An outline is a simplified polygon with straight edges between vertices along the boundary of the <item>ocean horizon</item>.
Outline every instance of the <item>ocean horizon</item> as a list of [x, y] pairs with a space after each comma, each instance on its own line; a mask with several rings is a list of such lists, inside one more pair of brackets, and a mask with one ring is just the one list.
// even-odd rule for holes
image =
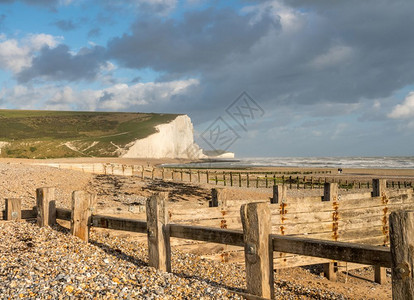
[[362, 168], [385, 169], [414, 169], [414, 156], [393, 156], [371, 157], [365, 157], [361, 156], [349, 157], [342, 157], [251, 157], [221, 160], [208, 160], [201, 162], [196, 162], [184, 164], [165, 164], [164, 166], [188, 167], [201, 168], [236, 168], [259, 167], [296, 167], [319, 168]]

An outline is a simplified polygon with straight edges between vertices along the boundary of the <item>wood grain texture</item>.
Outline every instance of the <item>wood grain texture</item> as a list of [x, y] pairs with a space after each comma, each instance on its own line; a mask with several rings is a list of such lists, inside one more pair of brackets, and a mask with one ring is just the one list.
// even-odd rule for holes
[[50, 226], [56, 224], [56, 215], [55, 192], [55, 187], [45, 187], [43, 188], [38, 188], [36, 191], [36, 196], [37, 218], [37, 223], [39, 227]]
[[17, 221], [22, 219], [21, 206], [21, 199], [19, 198], [11, 198], [5, 200], [5, 210], [6, 220], [12, 220]]
[[72, 203], [71, 226], [71, 234], [81, 239], [86, 242], [89, 240], [89, 235], [90, 221], [91, 211], [90, 209], [91, 201], [93, 201], [94, 195], [83, 191], [74, 191], [72, 194]]
[[243, 226], [246, 274], [246, 283], [248, 293], [262, 297], [269, 298], [274, 298], [273, 270], [273, 253], [271, 240], [269, 238], [271, 229], [270, 222], [270, 213], [269, 204], [265, 203], [250, 203], [242, 206], [240, 211]]
[[331, 241], [305, 238], [301, 237], [292, 237], [288, 236], [272, 235], [273, 247], [273, 251], [285, 252], [309, 256], [325, 258], [335, 260], [350, 262], [387, 267], [391, 267], [391, 257], [389, 248], [377, 246], [370, 246], [352, 243], [335, 242]]
[[414, 299], [414, 275], [413, 277], [414, 266], [414, 211], [397, 211], [390, 214], [390, 239], [392, 263], [392, 289], [393, 299], [397, 300], [410, 299]]
[[147, 199], [146, 208], [147, 217], [148, 239], [149, 261], [149, 265], [165, 272], [171, 272], [171, 258], [170, 235], [170, 231], [168, 225], [168, 211], [167, 206], [168, 196], [168, 192], [162, 192], [154, 195]]

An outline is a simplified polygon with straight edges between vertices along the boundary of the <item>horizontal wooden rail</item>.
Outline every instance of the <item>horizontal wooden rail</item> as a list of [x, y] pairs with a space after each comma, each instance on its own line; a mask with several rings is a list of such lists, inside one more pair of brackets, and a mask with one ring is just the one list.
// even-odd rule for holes
[[244, 247], [243, 232], [238, 230], [233, 230], [214, 228], [203, 227], [187, 225], [175, 224], [169, 224], [170, 236], [173, 237], [193, 240], [209, 242], [237, 246]]
[[71, 211], [70, 209], [60, 208], [56, 208], [56, 218], [58, 219], [70, 221], [71, 219]]
[[275, 251], [324, 258], [341, 261], [348, 262], [371, 265], [375, 265], [383, 267], [391, 267], [391, 255], [389, 247], [376, 246], [372, 246], [352, 243], [348, 243], [307, 238], [277, 235], [271, 235], [273, 242], [273, 250]]
[[[37, 217], [37, 211], [35, 206], [33, 209], [29, 210], [21, 210], [21, 219], [33, 219]], [[2, 211], [1, 212], [0, 219], [2, 220], [6, 220], [6, 211], [4, 210]]]
[[100, 215], [92, 215], [92, 226], [97, 227], [118, 230], [128, 231], [140, 233], [147, 233], [147, 222], [142, 220], [128, 219], [112, 217]]

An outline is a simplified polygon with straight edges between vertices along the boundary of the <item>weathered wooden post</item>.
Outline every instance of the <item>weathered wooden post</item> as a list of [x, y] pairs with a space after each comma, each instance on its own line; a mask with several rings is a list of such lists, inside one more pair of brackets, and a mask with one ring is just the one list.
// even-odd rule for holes
[[201, 181], [200, 172], [200, 170], [197, 171], [198, 183], [202, 182]]
[[247, 183], [246, 181], [247, 187], [248, 189], [250, 186], [249, 173], [247, 173], [247, 178], [246, 179]]
[[55, 187], [45, 187], [36, 189], [36, 196], [37, 218], [37, 223], [39, 227], [50, 226], [56, 224], [56, 212], [55, 191]]
[[230, 172], [229, 176], [230, 174], [230, 186], [233, 186], [233, 179], [232, 172]]
[[414, 299], [414, 278], [413, 274], [414, 270], [414, 211], [398, 211], [390, 213], [390, 246], [392, 266], [391, 270], [392, 280], [392, 295], [394, 300]]
[[241, 205], [241, 218], [243, 226], [245, 259], [247, 293], [266, 298], [274, 298], [273, 269], [273, 252], [272, 241], [270, 238], [271, 229], [270, 214], [270, 210], [267, 203], [250, 203]]
[[206, 174], [206, 183], [209, 184], [209, 172], [207, 169]]
[[223, 185], [226, 186], [227, 186], [226, 178], [226, 174], [223, 170]]
[[187, 170], [189, 171], [189, 181], [191, 184], [192, 180], [192, 170], [191, 169]]
[[378, 197], [383, 196], [383, 191], [385, 194], [386, 188], [386, 179], [373, 179], [372, 182], [372, 196], [374, 197]]
[[[338, 197], [338, 183], [325, 183], [324, 186], [324, 195], [322, 201], [328, 201], [333, 202], [337, 201]], [[337, 269], [335, 265], [335, 262], [328, 262], [330, 263], [325, 263], [323, 264], [324, 270], [324, 275], [328, 280], [335, 281], [337, 280]], [[337, 238], [338, 222], [338, 215], [334, 211], [333, 220], [334, 218], [333, 223], [332, 225], [334, 233], [335, 241]]]
[[273, 188], [273, 197], [271, 203], [282, 203], [285, 198], [286, 200], [287, 192], [287, 187], [283, 185], [274, 185]]
[[324, 186], [324, 192], [323, 201], [330, 201], [332, 202], [337, 200], [338, 194], [338, 183], [325, 183]]
[[[386, 179], [373, 179], [372, 182], [372, 190], [373, 188], [372, 195], [374, 197], [383, 197], [385, 201], [386, 195], [386, 190], [387, 184]], [[384, 267], [376, 266], [374, 268], [375, 271], [374, 276], [374, 281], [377, 283], [381, 284], [385, 283], [386, 277], [386, 270]]]
[[87, 243], [89, 239], [90, 219], [92, 211], [94, 208], [96, 200], [96, 195], [88, 193], [84, 191], [74, 191], [72, 194], [72, 202], [71, 225], [71, 229], [70, 227], [71, 234], [81, 239]]
[[242, 176], [240, 171], [239, 174], [239, 187], [242, 187]]
[[148, 240], [149, 262], [150, 266], [165, 272], [171, 272], [171, 254], [170, 239], [168, 225], [168, 211], [167, 206], [168, 196], [168, 192], [162, 192], [154, 195], [147, 199], [146, 206], [147, 220]]
[[145, 170], [143, 164], [141, 167], [141, 178], [144, 179], [145, 177], [145, 172], [144, 174]]
[[224, 190], [223, 188], [212, 188], [211, 191], [211, 196], [212, 198], [211, 203], [211, 207], [222, 207], [226, 206], [226, 200]]
[[12, 220], [16, 221], [21, 220], [21, 199], [19, 198], [11, 198], [5, 200], [5, 214], [6, 220]]

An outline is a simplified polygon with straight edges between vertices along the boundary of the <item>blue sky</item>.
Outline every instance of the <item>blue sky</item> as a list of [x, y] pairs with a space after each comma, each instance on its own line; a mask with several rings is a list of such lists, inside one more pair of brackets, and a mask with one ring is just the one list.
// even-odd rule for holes
[[[414, 2], [406, 0], [329, 1], [271, 0], [212, 1], [198, 0], [129, 0], [123, 1], [97, 0], [47, 0], [35, 1], [0, 0], [0, 108], [185, 113], [193, 119], [197, 141], [207, 149], [206, 131], [217, 120], [223, 120], [222, 129], [238, 136], [228, 149], [240, 157], [269, 156], [369, 156], [414, 155], [414, 18], [410, 15], [414, 8]], [[246, 102], [236, 102], [244, 91], [260, 109], [246, 111]], [[245, 114], [241, 120], [234, 109]]]

